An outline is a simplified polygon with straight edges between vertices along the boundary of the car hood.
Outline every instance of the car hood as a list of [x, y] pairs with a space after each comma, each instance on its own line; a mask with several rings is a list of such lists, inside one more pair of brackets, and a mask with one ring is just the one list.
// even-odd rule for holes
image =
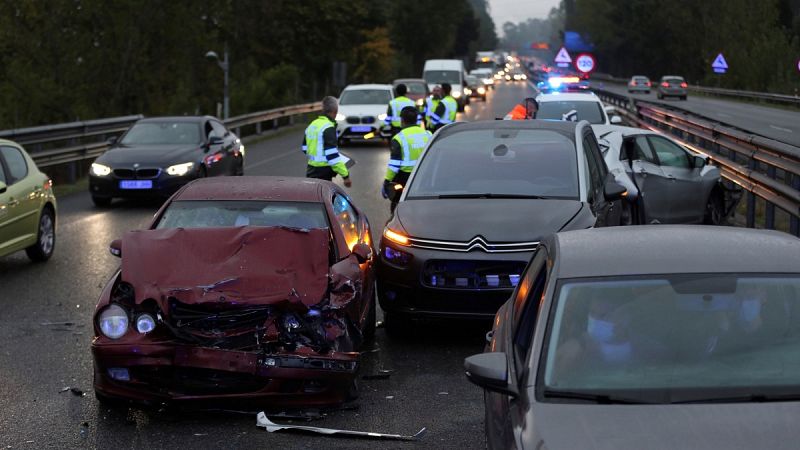
[[321, 302], [328, 288], [329, 278], [329, 233], [327, 229], [295, 229], [272, 227], [227, 227], [223, 228], [183, 228], [129, 231], [122, 239], [122, 279], [134, 287], [136, 304], [152, 298], [161, 304], [163, 312], [168, 310], [166, 302], [172, 298], [184, 304], [213, 303], [232, 303], [240, 305], [265, 305], [288, 303], [301, 310]]
[[192, 162], [190, 155], [199, 149], [200, 144], [195, 144], [191, 145], [158, 145], [136, 146], [116, 146], [110, 149], [98, 158], [97, 162], [113, 167], [117, 165], [125, 166], [135, 164], [139, 164], [143, 166], [152, 165], [162, 165], [186, 162]]
[[674, 405], [607, 405], [585, 404], [535, 404], [528, 416], [530, 426], [523, 432], [522, 439], [525, 449], [546, 448], [550, 450], [577, 449], [611, 450], [634, 449], [752, 449], [759, 448], [782, 449], [796, 448], [798, 435], [796, 419], [800, 413], [800, 402], [780, 403], [749, 403]]
[[386, 113], [388, 105], [340, 105], [339, 108], [338, 113], [346, 116], [377, 116]]
[[561, 230], [582, 209], [582, 203], [575, 200], [488, 199], [447, 199], [415, 200], [400, 201], [395, 214], [395, 218], [409, 236], [424, 239], [465, 242], [479, 235], [491, 242], [528, 242], [537, 241], [550, 234]]

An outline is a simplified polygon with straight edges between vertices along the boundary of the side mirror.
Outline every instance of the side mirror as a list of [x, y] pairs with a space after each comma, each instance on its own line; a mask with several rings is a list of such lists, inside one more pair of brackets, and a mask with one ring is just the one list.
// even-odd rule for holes
[[122, 248], [122, 243], [121, 239], [114, 239], [109, 246], [109, 250], [111, 254], [117, 257], [122, 257], [122, 253], [121, 246]]
[[616, 180], [611, 176], [609, 176], [604, 186], [604, 196], [607, 201], [614, 201], [618, 200], [627, 195], [627, 189], [623, 186], [616, 182]]
[[5, 193], [7, 189], [7, 185], [2, 181], [0, 181], [0, 194]]
[[692, 157], [692, 167], [696, 169], [698, 169], [703, 167], [708, 164], [707, 163], [707, 159], [701, 156], [697, 155], [696, 155]]
[[210, 138], [209, 136], [208, 143], [210, 145], [218, 145], [223, 143], [224, 141], [224, 139], [222, 137], [218, 136], [211, 136]]
[[352, 252], [356, 257], [359, 263], [362, 264], [368, 261], [372, 258], [372, 249], [367, 243], [359, 242], [353, 247]]
[[502, 352], [491, 352], [473, 355], [464, 360], [464, 366], [467, 379], [474, 384], [487, 390], [511, 396], [515, 398], [518, 394], [513, 384], [509, 383], [508, 376], [508, 365], [506, 353]]
[[116, 136], [110, 136], [106, 141], [106, 143], [110, 146], [112, 146], [116, 144], [118, 140], [118, 137]]
[[611, 124], [620, 124], [623, 122], [620, 116], [616, 115], [614, 115], [610, 117], [610, 120]]

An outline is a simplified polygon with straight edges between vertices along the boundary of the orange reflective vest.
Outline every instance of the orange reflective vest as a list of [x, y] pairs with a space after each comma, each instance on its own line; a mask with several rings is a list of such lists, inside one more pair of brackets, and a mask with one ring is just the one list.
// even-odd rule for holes
[[522, 104], [517, 104], [508, 114], [511, 120], [526, 120], [526, 107]]

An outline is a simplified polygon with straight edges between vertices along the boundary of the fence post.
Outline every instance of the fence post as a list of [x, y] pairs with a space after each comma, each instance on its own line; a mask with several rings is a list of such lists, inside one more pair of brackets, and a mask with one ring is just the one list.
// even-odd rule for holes
[[[800, 218], [791, 213], [790, 218], [790, 233], [796, 236], [800, 237]], [[795, 190], [800, 191], [800, 174], [792, 174], [792, 184]]]

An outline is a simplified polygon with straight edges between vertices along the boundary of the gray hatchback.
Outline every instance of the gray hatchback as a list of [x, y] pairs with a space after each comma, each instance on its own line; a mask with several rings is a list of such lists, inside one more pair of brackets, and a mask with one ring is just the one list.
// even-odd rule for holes
[[465, 359], [467, 378], [485, 389], [486, 435], [488, 448], [547, 449], [796, 449], [800, 434], [796, 422], [800, 409], [800, 239], [779, 232], [726, 227], [665, 225], [572, 231], [554, 235], [542, 241], [512, 296], [497, 313], [486, 352]]
[[659, 83], [657, 94], [658, 99], [663, 99], [670, 96], [677, 97], [681, 100], [687, 100], [688, 84], [683, 77], [677, 76], [663, 76]]

